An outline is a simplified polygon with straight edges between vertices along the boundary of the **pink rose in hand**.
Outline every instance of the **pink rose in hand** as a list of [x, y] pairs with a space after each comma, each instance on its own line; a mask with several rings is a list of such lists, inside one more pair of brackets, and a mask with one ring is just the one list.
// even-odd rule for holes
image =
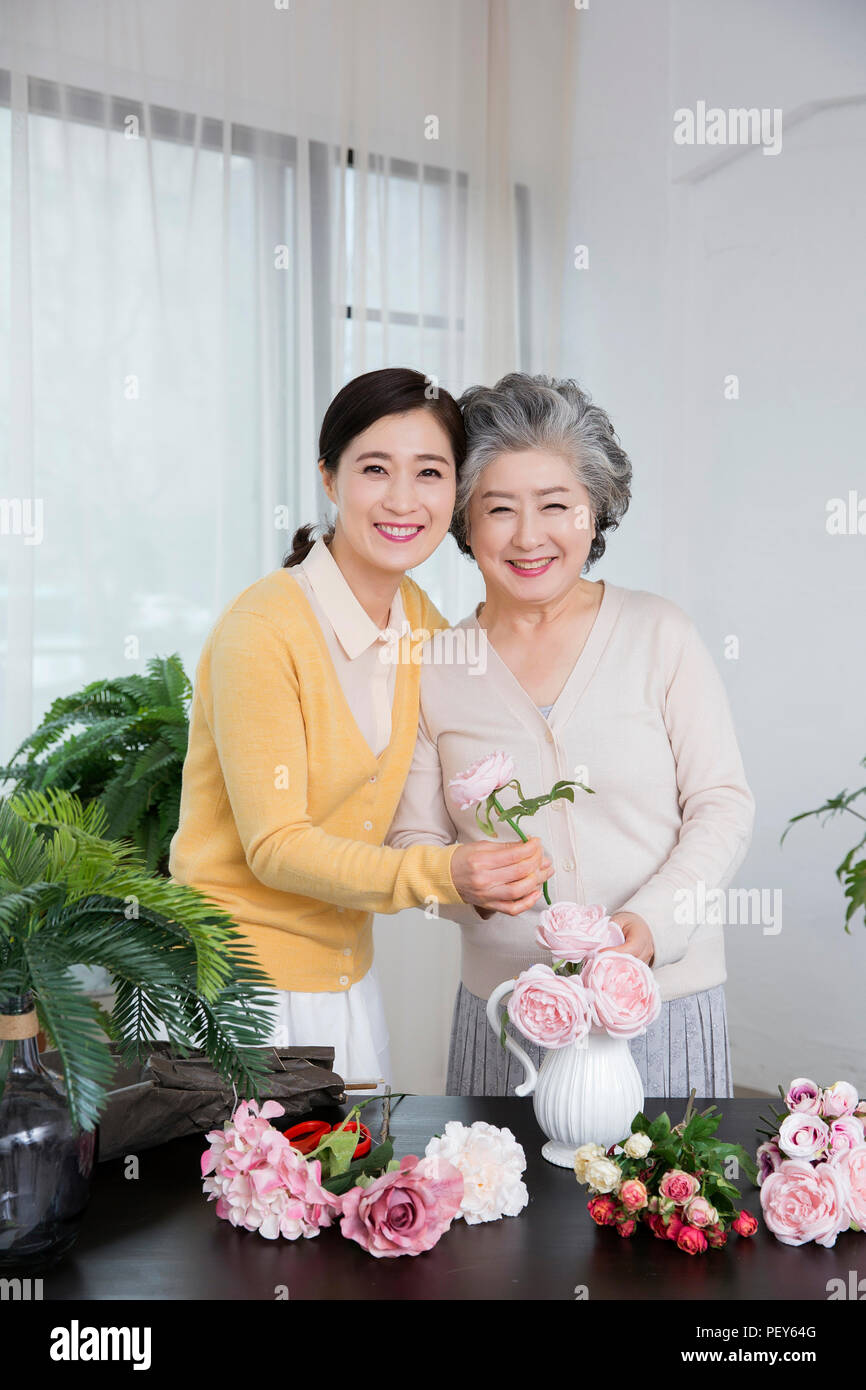
[[593, 997], [593, 1021], [612, 1036], [632, 1038], [642, 1034], [659, 1015], [661, 1007], [660, 993], [653, 974], [648, 965], [630, 954], [605, 950], [593, 956], [583, 968], [580, 978]]
[[785, 1101], [788, 1111], [817, 1115], [821, 1113], [821, 1090], [814, 1082], [807, 1078], [796, 1078], [790, 1084]]
[[601, 905], [579, 905], [565, 900], [553, 904], [540, 914], [536, 935], [537, 943], [551, 951], [556, 959], [571, 962], [578, 962], [604, 948], [622, 944], [625, 938], [620, 926], [611, 920]]
[[852, 1226], [859, 1231], [866, 1231], [866, 1141], [855, 1147], [835, 1153], [829, 1161], [830, 1165], [838, 1170], [842, 1177], [846, 1187], [848, 1216]]
[[700, 1187], [699, 1181], [694, 1175], [678, 1169], [672, 1169], [667, 1171], [661, 1180], [659, 1189], [661, 1196], [678, 1205], [682, 1205], [698, 1194]]
[[832, 1248], [838, 1234], [849, 1226], [847, 1177], [841, 1168], [833, 1163], [823, 1162], [814, 1165], [804, 1159], [788, 1159], [783, 1162], [778, 1170], [767, 1177], [760, 1188], [760, 1198], [766, 1225], [781, 1242], [795, 1247], [811, 1241]]
[[857, 1091], [850, 1083], [843, 1081], [838, 1081], [824, 1090], [822, 1103], [821, 1114], [827, 1118], [853, 1115], [858, 1105], [859, 1099]]
[[450, 780], [448, 784], [455, 802], [459, 809], [466, 810], [485, 801], [492, 792], [506, 785], [514, 776], [514, 766], [511, 756], [502, 751], [496, 751], [483, 757], [475, 762], [467, 769]]
[[507, 1012], [512, 1022], [526, 1038], [549, 1049], [564, 1047], [588, 1035], [592, 1021], [592, 1001], [578, 976], [559, 976], [546, 964], [536, 964], [521, 974], [507, 1003]]
[[416, 1255], [433, 1248], [457, 1214], [464, 1196], [464, 1178], [455, 1166], [437, 1156], [420, 1159], [411, 1154], [400, 1161], [400, 1169], [384, 1173], [365, 1187], [354, 1187], [342, 1197], [342, 1233], [376, 1257], [395, 1257], [401, 1255]]
[[829, 1145], [829, 1127], [820, 1117], [807, 1113], [795, 1113], [785, 1117], [780, 1126], [778, 1142], [779, 1148], [787, 1157], [813, 1160], [823, 1156]]

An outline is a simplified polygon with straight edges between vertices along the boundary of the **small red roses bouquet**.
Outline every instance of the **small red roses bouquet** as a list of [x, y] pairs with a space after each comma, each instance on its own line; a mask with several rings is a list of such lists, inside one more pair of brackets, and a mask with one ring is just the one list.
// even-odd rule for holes
[[866, 1101], [861, 1101], [855, 1087], [845, 1080], [822, 1088], [808, 1078], [798, 1077], [791, 1082], [786, 1093], [778, 1086], [785, 1110], [769, 1106], [773, 1118], [760, 1117], [771, 1128], [757, 1131], [766, 1137], [757, 1149], [758, 1177], [764, 1222], [780, 1242], [795, 1246], [811, 1242], [832, 1248], [839, 1234], [850, 1229], [859, 1232], [866, 1230]]
[[734, 1156], [753, 1181], [758, 1171], [742, 1146], [713, 1139], [722, 1117], [710, 1115], [714, 1105], [699, 1114], [693, 1112], [693, 1089], [682, 1121], [672, 1128], [666, 1112], [651, 1122], [642, 1112], [634, 1116], [629, 1137], [605, 1152], [601, 1145], [585, 1144], [576, 1151], [574, 1165], [577, 1182], [587, 1185], [593, 1195], [586, 1206], [597, 1225], [614, 1226], [621, 1237], [631, 1237], [641, 1222], [649, 1226], [657, 1238], [674, 1242], [679, 1249], [691, 1255], [725, 1246], [731, 1229], [744, 1238], [755, 1233], [758, 1223], [753, 1215], [737, 1207], [739, 1190], [723, 1173], [725, 1159]]

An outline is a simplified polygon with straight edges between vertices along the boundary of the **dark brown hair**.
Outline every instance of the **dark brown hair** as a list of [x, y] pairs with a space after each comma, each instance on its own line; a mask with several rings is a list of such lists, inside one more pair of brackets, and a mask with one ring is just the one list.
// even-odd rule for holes
[[[319, 438], [319, 458], [332, 476], [336, 473], [341, 455], [351, 441], [381, 418], [420, 408], [427, 409], [434, 415], [449, 437], [458, 477], [466, 454], [466, 440], [462, 416], [455, 399], [439, 386], [431, 387], [430, 378], [410, 368], [385, 368], [363, 374], [349, 381], [336, 395], [326, 410]], [[282, 567], [292, 567], [304, 560], [314, 544], [314, 524], [305, 524], [295, 532], [291, 551], [283, 560]], [[335, 533], [331, 525], [323, 534], [328, 543]]]

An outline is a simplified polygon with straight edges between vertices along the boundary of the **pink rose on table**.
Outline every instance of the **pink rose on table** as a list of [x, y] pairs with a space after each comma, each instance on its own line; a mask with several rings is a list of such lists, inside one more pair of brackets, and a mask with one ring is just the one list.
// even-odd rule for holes
[[754, 1234], [758, 1228], [758, 1223], [756, 1218], [747, 1210], [743, 1209], [739, 1213], [737, 1217], [732, 1224], [734, 1230], [742, 1237], [748, 1237]]
[[715, 1207], [703, 1197], [699, 1195], [687, 1202], [683, 1210], [683, 1220], [692, 1226], [701, 1229], [713, 1226], [718, 1222], [718, 1213]]
[[770, 1173], [777, 1170], [784, 1158], [775, 1139], [762, 1143], [757, 1150], [758, 1174], [757, 1181], [759, 1187]]
[[829, 1161], [830, 1165], [839, 1170], [845, 1183], [847, 1192], [847, 1206], [850, 1223], [859, 1231], [866, 1231], [866, 1142], [858, 1146], [834, 1154]]
[[829, 1146], [832, 1154], [862, 1145], [864, 1141], [863, 1127], [859, 1119], [850, 1113], [829, 1121]]
[[825, 1117], [840, 1117], [852, 1115], [857, 1107], [859, 1100], [858, 1092], [850, 1083], [843, 1081], [838, 1081], [824, 1090], [821, 1113]]
[[540, 914], [535, 942], [551, 951], [556, 959], [572, 962], [577, 962], [605, 947], [621, 945], [625, 939], [622, 928], [610, 919], [601, 905], [581, 905], [566, 901], [553, 904]]
[[678, 1169], [670, 1169], [662, 1178], [659, 1189], [661, 1196], [678, 1205], [683, 1204], [698, 1194], [700, 1186], [698, 1179], [694, 1175]]
[[816, 1159], [823, 1156], [829, 1145], [829, 1127], [821, 1117], [805, 1113], [795, 1113], [788, 1116], [781, 1122], [778, 1141], [779, 1147], [788, 1158]]
[[680, 1232], [683, 1228], [685, 1224], [675, 1212], [664, 1223], [666, 1238], [672, 1241], [676, 1242]]
[[592, 1001], [579, 976], [558, 976], [549, 965], [536, 964], [521, 974], [507, 1003], [507, 1011], [512, 1022], [528, 1039], [550, 1049], [563, 1047], [588, 1035], [592, 1021]]
[[448, 782], [455, 803], [462, 811], [486, 800], [489, 795], [507, 784], [514, 776], [514, 767], [512, 757], [503, 751], [497, 751], [480, 758], [467, 769]]
[[678, 1234], [676, 1241], [678, 1248], [689, 1254], [704, 1253], [707, 1248], [707, 1239], [702, 1230], [690, 1225], [684, 1225]]
[[620, 1201], [629, 1213], [639, 1211], [648, 1204], [648, 1194], [645, 1184], [637, 1179], [629, 1179], [622, 1184], [618, 1194]]
[[583, 969], [580, 978], [585, 986], [592, 994], [593, 1021], [611, 1035], [630, 1039], [643, 1033], [658, 1016], [661, 1008], [660, 993], [652, 972], [646, 963], [629, 954], [604, 950], [591, 957]]
[[821, 1097], [821, 1090], [812, 1080], [805, 1078], [797, 1078], [790, 1083], [785, 1102], [789, 1111], [816, 1115], [820, 1113]]
[[401, 1160], [399, 1170], [384, 1173], [365, 1187], [354, 1187], [342, 1197], [342, 1233], [376, 1257], [395, 1257], [401, 1255], [417, 1255], [432, 1248], [451, 1224], [459, 1210], [464, 1194], [464, 1176], [450, 1163], [437, 1156], [422, 1159], [410, 1154]]
[[616, 1200], [609, 1194], [593, 1196], [587, 1204], [587, 1208], [594, 1222], [600, 1225], [612, 1225], [616, 1222], [617, 1207]]
[[766, 1225], [782, 1243], [797, 1246], [813, 1241], [826, 1247], [832, 1247], [839, 1232], [845, 1230], [849, 1224], [847, 1178], [838, 1166], [827, 1162], [813, 1164], [804, 1159], [788, 1159], [783, 1162], [779, 1169], [766, 1178], [760, 1189], [760, 1198]]

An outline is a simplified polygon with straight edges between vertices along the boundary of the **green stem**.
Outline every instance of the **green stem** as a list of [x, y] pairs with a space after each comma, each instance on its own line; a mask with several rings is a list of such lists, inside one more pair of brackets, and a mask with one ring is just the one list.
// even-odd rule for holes
[[[517, 823], [511, 820], [507, 811], [500, 803], [494, 791], [492, 795], [493, 804], [500, 815], [500, 819], [505, 821], [512, 827], [523, 842], [526, 843], [528, 838], [522, 831]], [[546, 881], [543, 884], [543, 891], [545, 900], [549, 906], [551, 904]]]

